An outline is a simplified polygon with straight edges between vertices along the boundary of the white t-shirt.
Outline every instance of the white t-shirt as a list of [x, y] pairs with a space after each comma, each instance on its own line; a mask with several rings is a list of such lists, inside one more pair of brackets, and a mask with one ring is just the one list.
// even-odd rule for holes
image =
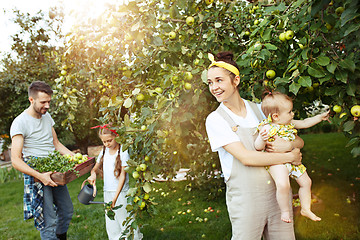
[[[117, 151], [114, 155], [110, 155], [109, 150], [109, 148], [106, 148], [105, 150], [103, 162], [103, 169], [104, 187], [104, 191], [116, 191], [118, 186], [119, 181], [118, 180], [114, 175], [115, 163], [118, 153]], [[122, 146], [121, 145], [120, 157], [122, 166], [127, 166], [127, 162], [130, 158], [127, 149], [125, 152], [122, 150]], [[129, 180], [128, 175], [126, 172], [126, 177], [124, 185], [122, 189], [122, 192], [127, 192], [129, 188]], [[103, 152], [104, 151], [101, 151], [97, 158], [97, 163], [99, 163], [101, 159]]]
[[[231, 172], [233, 160], [233, 156], [222, 147], [231, 143], [241, 141], [240, 137], [234, 132], [224, 118], [215, 111], [208, 115], [206, 122], [206, 129], [208, 137], [210, 142], [211, 148], [213, 152], [218, 152], [222, 169], [224, 176], [225, 182], [229, 179]], [[259, 123], [258, 119], [246, 100], [243, 99], [245, 103], [247, 114], [245, 118], [239, 116], [235, 114], [222, 103], [221, 102], [220, 107], [224, 109], [234, 121], [238, 125], [245, 128], [250, 128], [257, 127]], [[265, 117], [261, 110], [261, 104], [257, 104], [258, 107], [264, 118]]]
[[42, 157], [46, 157], [49, 153], [54, 151], [55, 149], [53, 142], [52, 128], [55, 124], [53, 120], [48, 112], [43, 115], [40, 119], [35, 118], [29, 115], [26, 110], [15, 118], [11, 126], [10, 131], [11, 138], [17, 135], [22, 135], [24, 139], [24, 143], [22, 151], [24, 157], [33, 156]]

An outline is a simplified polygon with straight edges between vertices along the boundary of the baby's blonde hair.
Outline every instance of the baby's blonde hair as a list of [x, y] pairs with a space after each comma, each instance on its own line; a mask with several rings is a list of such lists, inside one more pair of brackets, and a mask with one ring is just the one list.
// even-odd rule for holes
[[293, 102], [291, 98], [285, 94], [278, 92], [274, 91], [276, 92], [270, 92], [264, 97], [262, 101], [261, 108], [266, 117], [268, 117], [270, 114], [271, 116], [275, 113], [280, 113], [280, 108], [279, 108], [283, 102], [288, 101], [292, 103]]

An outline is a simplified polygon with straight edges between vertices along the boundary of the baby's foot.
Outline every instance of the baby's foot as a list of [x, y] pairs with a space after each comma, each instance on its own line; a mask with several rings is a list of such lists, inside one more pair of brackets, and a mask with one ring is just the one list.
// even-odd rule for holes
[[301, 216], [302, 215], [309, 218], [310, 219], [314, 221], [321, 221], [321, 218], [317, 216], [310, 210], [301, 209], [300, 214], [301, 212]]
[[281, 212], [281, 220], [287, 223], [291, 223], [290, 212], [288, 211], [283, 211], [285, 212]]

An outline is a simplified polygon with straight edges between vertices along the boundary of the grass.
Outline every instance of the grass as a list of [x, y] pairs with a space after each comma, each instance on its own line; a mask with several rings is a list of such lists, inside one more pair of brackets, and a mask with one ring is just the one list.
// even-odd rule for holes
[[[305, 142], [305, 146], [303, 150], [303, 162], [308, 168], [308, 172], [313, 181], [313, 193], [319, 198], [319, 202], [313, 205], [313, 209], [323, 220], [319, 222], [313, 222], [301, 216], [295, 210], [295, 223], [296, 239], [301, 240], [319, 240], [334, 239], [353, 240], [360, 239], [360, 216], [359, 191], [360, 187], [359, 174], [359, 158], [355, 159], [349, 154], [350, 150], [345, 148], [347, 140], [339, 133], [331, 133], [327, 134], [310, 134], [302, 136]], [[167, 239], [231, 239], [231, 226], [229, 221], [225, 203], [225, 196], [212, 200], [207, 200], [207, 193], [199, 190], [185, 191], [185, 187], [189, 182], [183, 182], [170, 182], [154, 183], [151, 195], [158, 204], [157, 208], [158, 213], [152, 217], [145, 215], [141, 222], [144, 226], [141, 230], [146, 240]], [[39, 234], [33, 226], [33, 221], [22, 221], [22, 198], [23, 184], [21, 180], [0, 184], [0, 194], [1, 198], [0, 205], [0, 233], [1, 239], [39, 239]], [[68, 233], [69, 239], [107, 239], [103, 209], [101, 205], [83, 205], [78, 202], [77, 197], [82, 182], [86, 177], [86, 175], [68, 184], [75, 211]], [[102, 182], [98, 180], [98, 195], [95, 200], [102, 200]], [[213, 208], [214, 212], [203, 212], [209, 207]], [[297, 185], [293, 184], [295, 194], [297, 191]]]

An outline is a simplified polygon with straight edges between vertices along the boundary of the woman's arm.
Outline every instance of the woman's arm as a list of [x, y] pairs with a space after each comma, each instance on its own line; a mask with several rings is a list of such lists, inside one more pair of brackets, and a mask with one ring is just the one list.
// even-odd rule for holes
[[301, 163], [302, 155], [299, 149], [296, 148], [289, 152], [283, 153], [272, 153], [255, 151], [251, 150], [247, 150], [239, 140], [238, 142], [234, 142], [227, 145], [223, 147], [223, 148], [237, 159], [246, 166], [265, 166], [281, 164], [289, 162], [297, 165]]
[[116, 193], [112, 201], [112, 206], [111, 206], [112, 208], [115, 207], [116, 202], [121, 191], [123, 187], [125, 182], [126, 176], [125, 166], [122, 166], [121, 168], [121, 172], [119, 178], [118, 177], [119, 181], [118, 186], [116, 192]]

